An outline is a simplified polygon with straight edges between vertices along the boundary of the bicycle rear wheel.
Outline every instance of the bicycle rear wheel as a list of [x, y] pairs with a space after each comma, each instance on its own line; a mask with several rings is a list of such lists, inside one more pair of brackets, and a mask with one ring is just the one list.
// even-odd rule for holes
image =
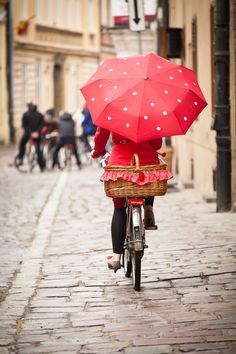
[[131, 255], [132, 271], [132, 278], [133, 282], [134, 290], [139, 291], [140, 291], [141, 281], [141, 261], [143, 253], [143, 251], [136, 251], [134, 249]]

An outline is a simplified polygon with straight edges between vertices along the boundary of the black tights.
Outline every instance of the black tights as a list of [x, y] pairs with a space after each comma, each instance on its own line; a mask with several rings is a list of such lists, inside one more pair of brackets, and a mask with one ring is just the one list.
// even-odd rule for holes
[[[126, 221], [127, 219], [126, 208], [114, 208], [114, 210], [111, 225], [111, 235], [112, 239], [113, 253], [120, 254], [122, 254], [123, 250], [124, 240], [125, 242], [126, 230]], [[145, 198], [145, 205], [149, 205], [153, 206], [154, 198], [155, 197], [147, 197], [149, 198]]]

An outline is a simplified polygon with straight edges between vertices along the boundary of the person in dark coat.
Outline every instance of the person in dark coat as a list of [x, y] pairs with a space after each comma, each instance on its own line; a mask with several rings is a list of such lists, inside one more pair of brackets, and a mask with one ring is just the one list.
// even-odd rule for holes
[[19, 150], [18, 154], [16, 158], [19, 165], [23, 165], [24, 154], [25, 156], [26, 145], [30, 138], [33, 139], [36, 144], [36, 149], [38, 160], [39, 168], [43, 171], [45, 164], [42, 153], [40, 147], [41, 140], [40, 133], [41, 129], [44, 124], [44, 118], [42, 114], [37, 110], [37, 106], [32, 102], [27, 102], [28, 110], [23, 114], [22, 119], [22, 128], [25, 129], [19, 144]]
[[53, 159], [52, 168], [54, 168], [57, 164], [60, 169], [60, 163], [58, 159], [58, 154], [61, 148], [65, 146], [67, 144], [71, 144], [73, 148], [73, 153], [76, 159], [77, 164], [80, 169], [81, 167], [81, 162], [78, 153], [76, 141], [75, 130], [75, 123], [73, 119], [72, 120], [72, 115], [66, 112], [61, 115], [58, 125], [59, 140], [56, 145], [53, 155]]

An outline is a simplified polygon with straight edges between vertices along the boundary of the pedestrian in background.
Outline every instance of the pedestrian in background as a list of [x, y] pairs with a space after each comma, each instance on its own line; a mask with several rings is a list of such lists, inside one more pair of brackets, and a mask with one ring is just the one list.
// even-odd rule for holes
[[86, 104], [82, 112], [82, 113], [84, 116], [84, 118], [81, 125], [82, 125], [83, 129], [82, 140], [84, 143], [89, 152], [93, 150], [92, 149], [89, 143], [89, 139], [88, 141], [89, 136], [94, 136], [96, 132], [97, 127], [93, 124], [92, 118], [89, 110]]
[[64, 112], [60, 117], [58, 125], [58, 129], [59, 139], [56, 145], [53, 154], [52, 170], [57, 165], [60, 169], [60, 162], [58, 158], [58, 154], [61, 148], [65, 146], [67, 144], [71, 144], [73, 149], [73, 153], [76, 159], [77, 164], [80, 169], [81, 167], [81, 162], [79, 156], [76, 142], [75, 127], [75, 123], [73, 119], [72, 120], [72, 115], [66, 112]]
[[16, 162], [19, 166], [23, 164], [24, 154], [25, 156], [26, 145], [29, 139], [33, 139], [36, 145], [36, 149], [39, 166], [42, 172], [45, 167], [45, 161], [44, 161], [40, 146], [41, 142], [41, 137], [40, 133], [42, 128], [44, 124], [44, 118], [42, 114], [37, 109], [37, 105], [33, 101], [27, 102], [28, 110], [23, 114], [22, 119], [22, 127], [24, 131], [19, 144], [19, 151], [16, 157]]

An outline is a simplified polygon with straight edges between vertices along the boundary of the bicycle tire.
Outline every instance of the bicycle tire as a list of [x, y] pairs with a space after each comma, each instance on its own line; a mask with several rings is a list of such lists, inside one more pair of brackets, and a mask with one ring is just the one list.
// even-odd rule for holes
[[132, 269], [132, 274], [133, 286], [134, 290], [139, 291], [140, 291], [141, 285], [141, 261], [143, 253], [143, 251], [136, 251], [134, 249], [131, 255]]
[[128, 249], [124, 249], [123, 254], [123, 263], [125, 272], [125, 276], [128, 278], [130, 278], [132, 273], [132, 265], [130, 257], [130, 253]]
[[34, 149], [33, 152], [31, 149], [30, 154], [28, 157], [29, 171], [31, 173], [32, 173], [34, 168], [37, 166], [37, 155]]
[[24, 164], [22, 168], [22, 165], [17, 162], [18, 161], [18, 157], [16, 156], [14, 159], [14, 165], [17, 170], [21, 173], [27, 173], [27, 171], [24, 167]]

